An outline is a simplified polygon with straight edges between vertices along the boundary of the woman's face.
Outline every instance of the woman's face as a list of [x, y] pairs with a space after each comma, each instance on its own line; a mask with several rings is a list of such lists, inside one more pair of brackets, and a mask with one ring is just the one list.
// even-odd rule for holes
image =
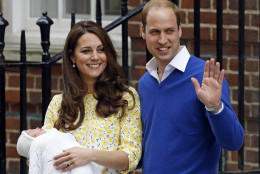
[[85, 34], [81, 36], [78, 40], [77, 45], [71, 57], [72, 62], [75, 63], [78, 70], [81, 78], [84, 82], [86, 85], [86, 82], [95, 82], [97, 79], [103, 72], [107, 65], [107, 57], [104, 50], [104, 46], [103, 46], [101, 41], [98, 37], [98, 36], [92, 33], [85, 33]]

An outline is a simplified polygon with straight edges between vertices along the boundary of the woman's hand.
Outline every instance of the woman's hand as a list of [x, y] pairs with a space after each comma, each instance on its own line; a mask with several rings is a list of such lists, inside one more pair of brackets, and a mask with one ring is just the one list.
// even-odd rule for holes
[[75, 147], [65, 150], [60, 154], [54, 157], [55, 163], [54, 161], [54, 165], [58, 171], [60, 168], [63, 172], [68, 171], [74, 168], [88, 164], [90, 162], [94, 162], [105, 167], [118, 170], [127, 170], [129, 167], [129, 160], [126, 153], [125, 152], [121, 150], [115, 151], [105, 151], [93, 149], [89, 149], [82, 147]]
[[77, 167], [82, 166], [92, 161], [91, 157], [93, 156], [93, 151], [94, 150], [81, 147], [75, 147], [65, 150], [60, 154], [54, 157], [55, 163], [54, 161], [54, 165], [58, 171], [60, 169], [65, 172]]

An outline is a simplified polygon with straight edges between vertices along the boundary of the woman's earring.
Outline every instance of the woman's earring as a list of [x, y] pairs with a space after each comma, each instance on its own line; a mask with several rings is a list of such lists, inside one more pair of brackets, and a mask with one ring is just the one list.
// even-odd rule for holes
[[76, 66], [74, 62], [72, 66], [74, 67], [72, 68], [76, 68]]

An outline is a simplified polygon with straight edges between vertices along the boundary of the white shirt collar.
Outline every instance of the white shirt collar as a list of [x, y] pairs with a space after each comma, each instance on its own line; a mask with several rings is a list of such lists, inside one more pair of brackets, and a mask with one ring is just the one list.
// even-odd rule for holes
[[[186, 47], [187, 46], [181, 46], [181, 50], [171, 61], [165, 68], [165, 69], [164, 73], [162, 77], [162, 81], [168, 77], [175, 68], [183, 72], [185, 72], [186, 67], [189, 59], [190, 57], [190, 55]], [[159, 84], [160, 83], [157, 71], [158, 65], [157, 66], [157, 61], [155, 57], [154, 57], [146, 64], [146, 68], [150, 74], [151, 75], [158, 80]]]

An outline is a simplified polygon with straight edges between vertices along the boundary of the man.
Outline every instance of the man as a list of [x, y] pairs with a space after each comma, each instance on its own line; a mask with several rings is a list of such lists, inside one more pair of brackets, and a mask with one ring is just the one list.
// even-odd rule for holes
[[142, 37], [146, 42], [148, 50], [154, 57], [146, 64], [147, 71], [139, 81], [139, 91], [141, 102], [141, 112], [143, 124], [143, 155], [141, 165], [143, 169], [143, 174], [216, 174], [218, 169], [218, 164], [221, 148], [234, 151], [239, 149], [243, 142], [243, 129], [239, 122], [235, 113], [231, 106], [229, 96], [229, 88], [227, 82], [224, 78], [224, 70], [220, 70], [220, 64], [211, 59], [207, 61], [191, 56], [185, 46], [180, 46], [180, 40], [182, 33], [178, 7], [168, 0], [151, 0], [145, 6], [142, 12]]

